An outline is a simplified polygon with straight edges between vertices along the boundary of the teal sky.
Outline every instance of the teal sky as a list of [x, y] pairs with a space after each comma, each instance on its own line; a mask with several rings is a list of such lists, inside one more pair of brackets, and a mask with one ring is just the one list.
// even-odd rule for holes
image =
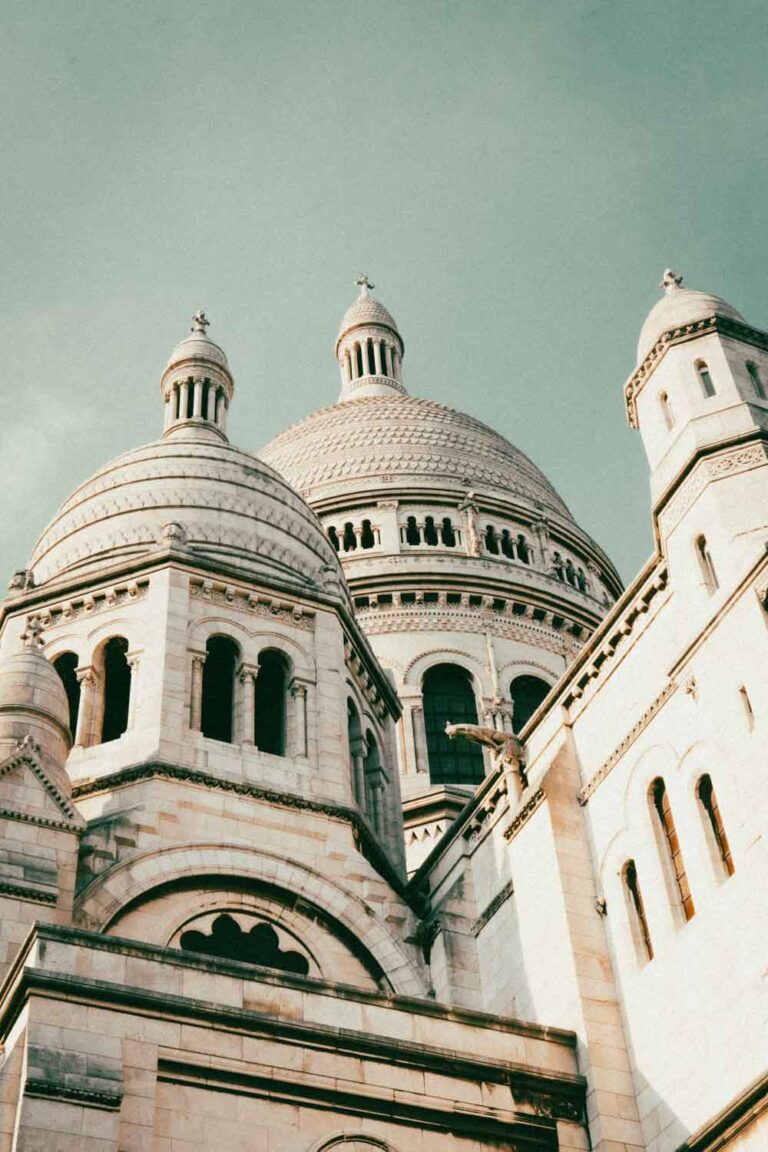
[[5, 0], [0, 66], [2, 424], [1, 581], [25, 562], [36, 537], [70, 489], [112, 456], [158, 435], [162, 420], [158, 380], [167, 355], [202, 306], [229, 356], [237, 384], [229, 431], [235, 444], [255, 450], [281, 428], [333, 400], [339, 387], [332, 342], [360, 270], [370, 275], [406, 338], [405, 381], [412, 393], [446, 402], [489, 421], [533, 457], [629, 580], [651, 551], [647, 472], [639, 438], [626, 426], [621, 387], [634, 366], [635, 341], [666, 264], [684, 272], [687, 284], [723, 294], [757, 326], [767, 327], [765, 205], [768, 159], [768, 7], [763, 0], [606, 0], [339, 2], [180, 0], [124, 3]]

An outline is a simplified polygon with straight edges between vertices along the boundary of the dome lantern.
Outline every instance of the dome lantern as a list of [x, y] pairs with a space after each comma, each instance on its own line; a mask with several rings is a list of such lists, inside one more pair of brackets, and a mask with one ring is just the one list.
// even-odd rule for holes
[[335, 350], [341, 373], [342, 385], [338, 401], [346, 401], [363, 397], [408, 395], [402, 383], [402, 361], [404, 345], [394, 320], [388, 310], [369, 293], [375, 286], [366, 275], [360, 275], [355, 282], [360, 291], [359, 297], [347, 311], [342, 320]]
[[190, 334], [176, 346], [162, 374], [160, 385], [165, 407], [164, 437], [222, 440], [227, 441], [226, 429], [227, 415], [234, 391], [234, 382], [225, 353], [205, 332], [210, 324], [203, 311], [198, 311], [193, 318]]

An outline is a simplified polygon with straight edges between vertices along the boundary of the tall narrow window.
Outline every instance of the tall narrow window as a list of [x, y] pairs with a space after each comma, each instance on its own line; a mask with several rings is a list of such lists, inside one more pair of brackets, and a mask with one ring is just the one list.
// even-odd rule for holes
[[79, 663], [79, 657], [74, 652], [63, 652], [52, 662], [62, 681], [66, 693], [69, 706], [69, 723], [72, 740], [75, 738], [80, 701], [80, 684], [75, 673]]
[[131, 670], [127, 659], [128, 641], [121, 637], [114, 637], [105, 644], [103, 652], [104, 700], [101, 739], [103, 743], [117, 739], [125, 733], [128, 723], [131, 682]]
[[705, 586], [710, 592], [714, 592], [719, 586], [715, 567], [704, 535], [699, 535], [695, 542], [695, 547], [698, 560]]
[[521, 561], [526, 564], [530, 564], [532, 558], [531, 549], [523, 535], [519, 534], [517, 538], [517, 549], [518, 555]]
[[522, 675], [515, 678], [510, 685], [510, 695], [513, 705], [512, 718], [513, 730], [518, 734], [548, 694], [551, 686], [541, 678], [530, 675]]
[[206, 658], [203, 666], [201, 728], [203, 736], [231, 743], [233, 738], [233, 721], [235, 674], [239, 653], [238, 645], [229, 637], [218, 635], [209, 638], [206, 645]]
[[258, 750], [283, 757], [286, 753], [287, 703], [287, 692], [289, 673], [288, 661], [283, 653], [276, 649], [266, 649], [259, 654], [258, 664], [259, 670], [256, 682], [254, 742]]
[[451, 783], [473, 785], [481, 782], [484, 777], [484, 763], [480, 746], [461, 738], [451, 741], [445, 733], [446, 723], [478, 723], [477, 706], [470, 673], [463, 668], [452, 664], [439, 664], [427, 670], [423, 682], [423, 703], [430, 775], [431, 782], [436, 784]]
[[336, 528], [332, 526], [327, 529], [327, 534], [330, 541], [336, 552], [339, 552], [340, 548], [340, 543]]
[[442, 521], [442, 526], [441, 533], [443, 545], [447, 547], [454, 547], [456, 544], [456, 540], [451, 519], [446, 517]]
[[684, 862], [665, 784], [660, 777], [651, 784], [650, 795], [655, 813], [657, 817], [663, 845], [667, 855], [686, 921], [692, 919], [695, 909], [689, 886]]
[[500, 546], [502, 554], [511, 559], [515, 559], [516, 555], [514, 543], [511, 537], [509, 530], [505, 528], [502, 531], [500, 541]]
[[359, 712], [353, 701], [348, 698], [347, 705], [347, 730], [353, 793], [359, 808], [364, 811], [366, 807], [365, 778], [365, 769], [364, 765], [366, 748], [363, 738]]
[[361, 345], [357, 344], [354, 346], [355, 360], [357, 370], [356, 375], [358, 378], [364, 376], [363, 357]]
[[638, 878], [636, 866], [634, 860], [628, 860], [622, 871], [622, 878], [630, 909], [632, 933], [638, 957], [644, 960], [652, 960], [654, 955], [648, 924]]
[[353, 525], [351, 522], [347, 522], [344, 526], [342, 541], [342, 544], [344, 552], [354, 551], [357, 547], [357, 540]]
[[696, 362], [695, 366], [703, 393], [705, 397], [711, 397], [716, 394], [716, 390], [708, 366], [702, 359]]
[[705, 773], [698, 782], [696, 792], [703, 809], [706, 819], [706, 829], [711, 836], [720, 862], [724, 870], [728, 876], [733, 875], [735, 870], [727, 837], [710, 776]]
[[433, 516], [428, 516], [425, 518], [424, 535], [424, 540], [426, 544], [434, 546], [438, 544], [438, 537]]
[[762, 399], [766, 399], [766, 394], [758, 366], [754, 362], [748, 361], [746, 365], [754, 391], [758, 398]]
[[369, 731], [366, 735], [365, 748], [365, 760], [364, 764], [366, 791], [366, 807], [375, 830], [379, 835], [383, 835], [385, 831], [385, 783], [377, 743], [373, 734]]
[[366, 519], [362, 521], [361, 540], [361, 547], [364, 549], [370, 549], [374, 547], [376, 542], [375, 537], [370, 520]]
[[748, 729], [753, 730], [755, 719], [750, 697], [746, 686], [742, 685], [739, 689], [739, 694]]
[[663, 390], [659, 395], [659, 403], [667, 430], [670, 430], [674, 427], [674, 416], [667, 392]]
[[411, 545], [417, 545], [421, 543], [421, 534], [415, 518], [416, 517], [410, 516], [407, 519], [407, 523], [405, 537], [406, 542]]
[[488, 552], [492, 554], [499, 554], [499, 547], [496, 532], [493, 526], [489, 524], [486, 528], [484, 540], [485, 540], [485, 547]]

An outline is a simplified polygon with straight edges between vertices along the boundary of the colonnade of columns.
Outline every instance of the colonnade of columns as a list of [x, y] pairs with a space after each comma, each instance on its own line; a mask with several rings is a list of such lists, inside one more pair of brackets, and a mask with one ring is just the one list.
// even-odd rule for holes
[[372, 375], [389, 377], [401, 383], [401, 360], [398, 348], [384, 340], [363, 339], [352, 344], [342, 353], [342, 370], [345, 383], [349, 383], [361, 377]]
[[[191, 419], [202, 420], [214, 424], [225, 432], [228, 403], [225, 389], [211, 381], [201, 377], [173, 383], [165, 395], [164, 404], [164, 428], [166, 429], [177, 423]], [[191, 416], [188, 415], [190, 408], [191, 397]]]

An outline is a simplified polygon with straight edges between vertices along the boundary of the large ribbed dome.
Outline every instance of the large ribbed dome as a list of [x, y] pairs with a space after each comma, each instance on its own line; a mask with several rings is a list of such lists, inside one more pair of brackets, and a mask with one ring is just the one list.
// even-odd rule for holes
[[357, 493], [385, 484], [408, 489], [438, 486], [456, 489], [457, 494], [475, 488], [497, 488], [570, 518], [569, 510], [541, 471], [519, 450], [491, 428], [476, 419], [433, 401], [398, 395], [363, 397], [320, 410], [276, 437], [260, 454], [302, 494], [314, 503], [327, 494]]
[[251, 575], [269, 575], [305, 587], [321, 586], [329, 565], [339, 573], [338, 560], [313, 513], [272, 469], [253, 456], [220, 442], [195, 437], [192, 429], [185, 438], [173, 436], [122, 455], [92, 476], [64, 503], [35, 546], [30, 563], [37, 584], [147, 554], [173, 543], [200, 557], [222, 562]]

